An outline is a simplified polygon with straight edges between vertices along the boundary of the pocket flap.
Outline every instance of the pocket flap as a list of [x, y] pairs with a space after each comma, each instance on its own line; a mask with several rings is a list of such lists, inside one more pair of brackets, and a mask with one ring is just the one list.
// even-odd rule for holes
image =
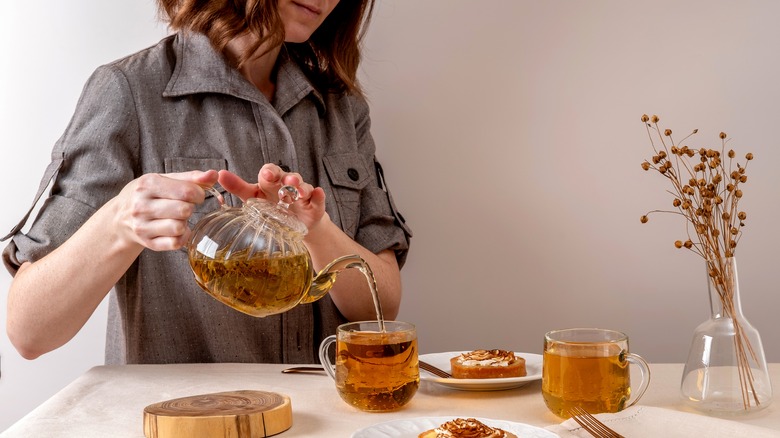
[[323, 157], [323, 162], [333, 185], [345, 187], [359, 190], [366, 186], [370, 178], [370, 175], [360, 154], [351, 153], [332, 155]]

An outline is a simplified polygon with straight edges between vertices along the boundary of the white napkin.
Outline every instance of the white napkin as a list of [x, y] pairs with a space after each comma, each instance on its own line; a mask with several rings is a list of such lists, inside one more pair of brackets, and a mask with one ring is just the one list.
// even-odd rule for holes
[[[757, 426], [744, 424], [739, 422], [656, 407], [642, 406], [634, 406], [618, 413], [610, 414], [597, 414], [596, 417], [612, 429], [628, 438], [658, 437], [671, 438], [679, 437], [738, 438], [780, 438], [780, 432]], [[581, 428], [572, 418], [558, 425], [545, 427], [563, 438], [573, 437], [592, 438], [590, 434]]]

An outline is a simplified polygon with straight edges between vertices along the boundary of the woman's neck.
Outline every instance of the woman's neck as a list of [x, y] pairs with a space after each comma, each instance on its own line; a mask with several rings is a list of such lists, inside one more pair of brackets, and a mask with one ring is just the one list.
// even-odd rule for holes
[[[258, 56], [254, 56], [242, 64], [238, 71], [251, 83], [263, 93], [270, 102], [273, 98], [275, 90], [276, 77], [276, 64], [280, 52], [281, 46], [277, 46], [269, 50], [265, 46], [261, 45], [256, 52], [263, 54]], [[237, 38], [228, 43], [226, 49], [227, 55], [235, 61], [245, 52], [246, 48], [253, 44], [253, 37], [249, 35], [245, 35]]]

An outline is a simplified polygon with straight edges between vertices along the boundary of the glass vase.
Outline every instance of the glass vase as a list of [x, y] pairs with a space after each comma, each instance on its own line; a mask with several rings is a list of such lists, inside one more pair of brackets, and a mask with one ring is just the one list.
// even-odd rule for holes
[[695, 410], [714, 416], [730, 416], [747, 414], [766, 408], [772, 401], [772, 389], [766, 361], [759, 333], [747, 320], [742, 311], [736, 261], [732, 256], [723, 260], [707, 261], [709, 298], [711, 309], [711, 317], [696, 328], [682, 377], [681, 388], [682, 395]]

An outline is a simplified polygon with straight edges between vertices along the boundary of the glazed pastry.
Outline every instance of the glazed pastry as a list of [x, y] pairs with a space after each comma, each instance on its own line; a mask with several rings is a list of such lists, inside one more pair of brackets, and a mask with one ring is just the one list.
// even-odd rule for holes
[[474, 379], [495, 378], [520, 377], [526, 376], [525, 359], [514, 355], [514, 352], [504, 350], [494, 349], [492, 350], [476, 350], [451, 358], [450, 362], [451, 366], [451, 373], [454, 378]]
[[519, 438], [514, 434], [503, 430], [499, 428], [493, 428], [473, 418], [457, 418], [443, 424], [436, 428], [424, 432], [417, 437], [420, 438]]

